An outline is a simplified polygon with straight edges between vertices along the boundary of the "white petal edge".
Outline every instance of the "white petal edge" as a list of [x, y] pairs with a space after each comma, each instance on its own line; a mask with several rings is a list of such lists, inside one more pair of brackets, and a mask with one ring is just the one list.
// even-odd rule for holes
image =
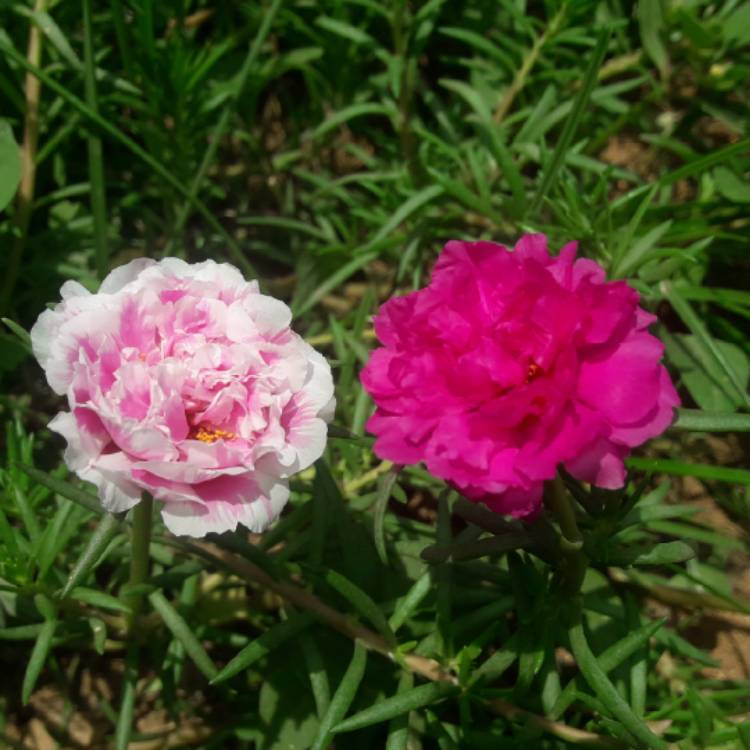
[[236, 530], [238, 523], [259, 534], [278, 518], [289, 497], [289, 488], [284, 480], [275, 482], [268, 490], [266, 499], [257, 498], [241, 505], [238, 509], [236, 505], [214, 501], [209, 507], [190, 502], [166, 502], [161, 511], [162, 518], [168, 530], [177, 536], [203, 537], [209, 533], [222, 533]]

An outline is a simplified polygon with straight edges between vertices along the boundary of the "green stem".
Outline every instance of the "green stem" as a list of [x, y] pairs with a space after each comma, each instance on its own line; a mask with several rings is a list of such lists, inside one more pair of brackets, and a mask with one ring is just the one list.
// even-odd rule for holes
[[131, 552], [129, 580], [121, 595], [131, 609], [128, 619], [128, 639], [126, 667], [123, 679], [120, 711], [118, 716], [115, 735], [115, 750], [127, 750], [132, 733], [136, 686], [138, 680], [140, 651], [137, 635], [137, 627], [138, 617], [143, 608], [144, 594], [139, 592], [133, 593], [132, 589], [144, 583], [149, 574], [149, 556], [152, 526], [153, 498], [149, 493], [144, 492], [140, 502], [133, 508], [131, 519]]
[[[140, 585], [147, 579], [149, 567], [149, 555], [153, 508], [153, 499], [150, 494], [144, 492], [141, 501], [133, 508], [131, 540], [132, 550], [128, 590]], [[143, 593], [132, 594], [128, 593], [128, 598], [132, 612], [130, 625], [131, 635], [135, 621], [142, 608], [143, 602]]]
[[583, 549], [583, 537], [578, 527], [573, 504], [561, 478], [557, 475], [552, 481], [548, 482], [545, 488], [544, 500], [547, 508], [553, 511], [559, 523], [561, 534], [560, 543], [562, 555], [559, 569], [562, 591], [567, 594], [573, 596], [578, 593], [582, 584], [588, 561]]

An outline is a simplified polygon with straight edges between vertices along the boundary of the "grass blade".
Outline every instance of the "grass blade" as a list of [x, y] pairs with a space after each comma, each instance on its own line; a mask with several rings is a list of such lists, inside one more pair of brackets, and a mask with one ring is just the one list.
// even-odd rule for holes
[[679, 409], [677, 419], [672, 428], [676, 429], [709, 432], [750, 432], [750, 414], [729, 414], [708, 412], [696, 409]]
[[127, 614], [131, 613], [131, 609], [119, 599], [107, 593], [98, 590], [79, 586], [73, 589], [70, 593], [70, 598], [98, 608]]
[[413, 613], [429, 593], [432, 587], [432, 580], [430, 571], [427, 571], [412, 585], [406, 595], [401, 599], [389, 620], [389, 625], [395, 633]]
[[647, 546], [640, 545], [611, 552], [607, 558], [607, 564], [624, 567], [631, 566], [657, 566], [682, 562], [694, 558], [696, 553], [692, 547], [683, 541], [676, 540], [671, 542], [665, 542]]
[[213, 662], [186, 622], [160, 591], [154, 591], [148, 597], [151, 604], [161, 617], [165, 624], [177, 640], [181, 642], [186, 652], [191, 658], [199, 669], [211, 681], [217, 676], [218, 671]]
[[[388, 736], [385, 750], [407, 750], [409, 734], [409, 713], [405, 712], [396, 717], [391, 720], [388, 731]], [[408, 691], [413, 687], [414, 677], [412, 673], [404, 670], [401, 676], [398, 689], [398, 694], [402, 694]]]
[[591, 651], [584, 633], [580, 605], [576, 618], [569, 630], [570, 645], [579, 667], [587, 683], [607, 709], [639, 743], [653, 750], [668, 750], [668, 744], [651, 732], [644, 722], [635, 715], [629, 705], [622, 697], [607, 676], [606, 672], [598, 660]]
[[729, 160], [736, 156], [750, 151], [750, 137], [716, 150], [681, 167], [661, 177], [658, 184], [662, 186], [668, 186], [686, 178], [707, 173], [710, 168], [718, 164]]
[[329, 292], [340, 285], [352, 275], [375, 259], [379, 255], [375, 252], [368, 252], [354, 258], [339, 269], [316, 288], [303, 303], [298, 306], [292, 305], [293, 313], [298, 317], [308, 311], [324, 297]]
[[138, 676], [138, 649], [136, 643], [132, 642], [129, 645], [124, 676], [122, 686], [122, 696], [115, 729], [115, 750], [128, 750], [133, 723], [136, 687]]
[[410, 197], [396, 210], [392, 216], [378, 231], [369, 242], [368, 246], [373, 246], [390, 235], [394, 230], [410, 216], [422, 207], [444, 193], [444, 188], [439, 185], [431, 185], [424, 188]]
[[102, 117], [78, 97], [70, 92], [63, 86], [37, 66], [32, 64], [12, 47], [0, 39], [0, 51], [42, 82], [91, 122], [117, 141], [147, 165], [173, 188], [191, 201], [194, 206], [216, 233], [223, 239], [235, 260], [249, 276], [257, 276], [252, 264], [247, 260], [238, 244], [204, 203], [196, 197], [191, 198], [188, 188], [168, 169], [132, 139]]
[[80, 505], [90, 511], [101, 516], [104, 512], [96, 495], [75, 487], [64, 480], [58, 479], [34, 467], [18, 463], [17, 467], [35, 481], [45, 486], [54, 492]]
[[392, 643], [395, 642], [395, 636], [382, 611], [375, 601], [358, 586], [339, 573], [333, 570], [327, 570], [323, 576], [325, 581], [340, 594], [361, 614], [370, 621], [383, 636]]
[[212, 685], [224, 681], [244, 670], [257, 661], [288, 640], [301, 632], [314, 622], [313, 616], [306, 614], [298, 614], [292, 616], [287, 620], [271, 628], [246, 646], [211, 680]]
[[45, 620], [37, 637], [27, 666], [24, 675], [22, 685], [22, 701], [24, 705], [28, 704], [31, 695], [48, 656], [52, 643], [57, 624], [57, 619], [52, 617]]
[[631, 457], [626, 460], [626, 465], [630, 468], [640, 469], [649, 473], [662, 473], [680, 476], [692, 476], [697, 478], [746, 485], [750, 485], [750, 471], [741, 469], [703, 464], [691, 464], [674, 459], [654, 459], [642, 457]]
[[334, 727], [333, 733], [342, 733], [360, 729], [392, 719], [410, 711], [431, 705], [452, 695], [456, 695], [460, 690], [457, 686], [444, 682], [435, 682], [416, 687], [383, 700], [343, 721]]
[[305, 633], [300, 640], [305, 660], [318, 717], [322, 720], [328, 710], [330, 703], [330, 686], [322, 655], [315, 641], [309, 634]]
[[323, 750], [328, 747], [333, 727], [338, 724], [348, 710], [353, 701], [365, 671], [367, 656], [366, 648], [357, 640], [354, 646], [354, 651], [352, 659], [332, 699], [327, 712], [320, 725], [317, 737], [311, 750]]
[[273, 21], [281, 4], [281, 0], [273, 0], [271, 6], [263, 13], [263, 19], [251, 44], [246, 57], [236, 77], [236, 82], [234, 90], [223, 110], [211, 136], [200, 165], [191, 183], [184, 203], [179, 212], [173, 231], [173, 237], [179, 234], [183, 229], [192, 209], [206, 174], [214, 159], [231, 116], [246, 86], [247, 80], [260, 50], [268, 35]]
[[611, 275], [613, 279], [626, 277], [635, 273], [640, 266], [648, 260], [648, 255], [660, 240], [669, 230], [673, 224], [673, 220], [667, 220], [649, 231], [635, 242], [629, 249], [625, 249], [624, 253], [612, 269]]
[[26, 350], [30, 353], [32, 352], [32, 348], [30, 335], [24, 328], [8, 318], [0, 318], [0, 319], [11, 331], [19, 340]]
[[378, 482], [377, 497], [374, 504], [374, 516], [373, 521], [374, 543], [379, 557], [382, 563], [388, 565], [388, 555], [385, 541], [384, 526], [385, 517], [388, 504], [393, 486], [401, 470], [401, 466], [393, 466], [385, 475], [381, 476]]
[[708, 331], [705, 325], [695, 312], [690, 304], [679, 292], [675, 286], [667, 282], [662, 282], [661, 290], [681, 319], [701, 343], [705, 349], [707, 356], [707, 361], [715, 361], [719, 374], [724, 373], [722, 380], [727, 382], [735, 393], [739, 403], [750, 409], [750, 400], [745, 387]]
[[[100, 280], [104, 278], [108, 270], [107, 226], [106, 211], [106, 196], [101, 138], [95, 133], [91, 131], [88, 135], [88, 152], [89, 176], [91, 191], [91, 206], [93, 215], [96, 268]], [[84, 46], [84, 66], [85, 100], [92, 112], [98, 114], [95, 74], [95, 66], [92, 36], [92, 0], [83, 0]]]
[[[634, 713], [642, 718], [645, 712], [647, 688], [648, 650], [645, 646], [640, 647], [631, 658], [630, 671], [630, 702]], [[631, 592], [626, 592], [625, 599], [626, 620], [628, 629], [638, 629], [641, 625], [641, 616], [639, 610], [639, 604]]]
[[565, 157], [585, 110], [596, 82], [599, 69], [606, 53], [611, 32], [607, 29], [601, 33], [589, 60], [584, 76], [582, 85], [574, 103], [570, 114], [566, 120], [560, 137], [547, 167], [544, 172], [541, 184], [530, 206], [528, 215], [534, 216], [552, 187], [556, 179]]

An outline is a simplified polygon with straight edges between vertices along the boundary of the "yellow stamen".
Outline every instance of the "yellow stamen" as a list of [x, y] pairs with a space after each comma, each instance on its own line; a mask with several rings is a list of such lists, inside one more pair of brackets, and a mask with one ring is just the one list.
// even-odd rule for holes
[[193, 431], [192, 438], [210, 444], [219, 439], [230, 440], [234, 439], [237, 435], [233, 432], [227, 431], [221, 429], [208, 427], [201, 425]]

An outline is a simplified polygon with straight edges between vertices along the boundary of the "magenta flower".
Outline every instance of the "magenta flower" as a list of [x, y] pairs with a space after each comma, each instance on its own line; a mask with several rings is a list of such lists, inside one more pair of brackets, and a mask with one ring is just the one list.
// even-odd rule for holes
[[162, 517], [173, 533], [195, 536], [235, 529], [238, 523], [260, 532], [277, 517], [288, 499], [288, 477], [313, 463], [322, 454], [335, 404], [330, 368], [325, 359], [290, 329], [291, 312], [283, 302], [259, 293], [256, 281], [247, 282], [235, 267], [210, 261], [191, 265], [175, 258], [157, 261], [138, 259], [111, 272], [94, 295], [70, 280], [61, 288], [62, 302], [41, 315], [31, 332], [33, 349], [54, 392], [67, 395], [71, 411], [58, 413], [49, 426], [68, 440], [65, 461], [78, 476], [97, 485], [100, 501], [109, 512], [125, 511], [138, 503], [144, 489], [163, 502]]
[[556, 258], [550, 255], [544, 235], [525, 235], [512, 250], [493, 242], [449, 242], [438, 260], [429, 286], [385, 303], [374, 320], [376, 332], [384, 347], [375, 350], [360, 377], [378, 407], [366, 426], [376, 435], [375, 452], [379, 457], [401, 464], [425, 463], [428, 469], [460, 490], [465, 496], [485, 503], [494, 510], [520, 517], [532, 515], [540, 508], [543, 482], [554, 477], [560, 464], [576, 478], [610, 490], [624, 485], [624, 459], [633, 448], [668, 428], [679, 400], [665, 367], [660, 362], [664, 346], [647, 331], [656, 318], [639, 307], [638, 294], [623, 281], [606, 282], [604, 269], [590, 259], [575, 259], [576, 243], [567, 244]]

